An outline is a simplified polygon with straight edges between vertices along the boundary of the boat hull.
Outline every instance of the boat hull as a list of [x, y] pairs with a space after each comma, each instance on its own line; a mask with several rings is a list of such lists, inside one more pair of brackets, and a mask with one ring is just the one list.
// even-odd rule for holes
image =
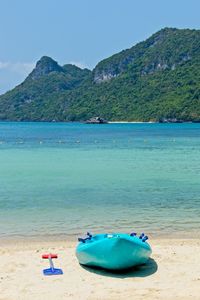
[[142, 264], [146, 263], [150, 256], [152, 251], [151, 248], [147, 242], [142, 242], [142, 240], [137, 237], [133, 237], [126, 234], [114, 234], [110, 235], [100, 234], [93, 237], [89, 240], [84, 243], [79, 243], [76, 249], [76, 255], [79, 261], [79, 263], [88, 266], [94, 266], [112, 270], [118, 270], [125, 269]]

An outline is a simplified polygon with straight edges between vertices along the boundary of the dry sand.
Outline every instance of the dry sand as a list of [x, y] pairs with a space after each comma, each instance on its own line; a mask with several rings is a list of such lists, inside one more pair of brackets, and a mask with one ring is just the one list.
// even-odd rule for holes
[[[200, 240], [171, 240], [163, 239], [151, 241], [153, 251], [152, 258], [147, 265], [127, 273], [115, 274], [103, 271], [87, 269], [80, 266], [75, 256], [75, 243], [62, 241], [50, 242], [22, 241], [17, 243], [0, 241], [0, 300], [39, 300], [86, 299], [90, 300], [105, 299], [132, 299], [136, 300], [140, 299], [185, 300], [200, 300]], [[43, 276], [42, 269], [48, 267], [48, 261], [41, 259], [41, 255], [46, 252], [58, 253], [59, 257], [55, 262], [55, 267], [62, 267], [65, 275], [47, 277]]]

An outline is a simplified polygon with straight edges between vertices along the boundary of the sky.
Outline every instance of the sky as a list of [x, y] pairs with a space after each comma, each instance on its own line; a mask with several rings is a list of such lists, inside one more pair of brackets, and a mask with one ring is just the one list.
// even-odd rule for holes
[[83, 68], [86, 67], [92, 69], [101, 60], [124, 49], [130, 48], [138, 42], [144, 40], [157, 31], [165, 27], [200, 29], [200, 0], [0, 0], [0, 95], [23, 81], [33, 68], [35, 64], [43, 55], [47, 55], [53, 58], [61, 65], [68, 63], [73, 63]]

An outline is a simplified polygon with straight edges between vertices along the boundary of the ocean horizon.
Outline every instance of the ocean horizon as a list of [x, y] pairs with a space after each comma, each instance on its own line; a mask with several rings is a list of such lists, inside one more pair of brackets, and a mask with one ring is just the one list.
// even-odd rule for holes
[[0, 238], [16, 238], [76, 236], [88, 231], [95, 232], [143, 232], [152, 237], [199, 237], [200, 219], [200, 187], [199, 183], [200, 167], [199, 163], [200, 155], [200, 124], [196, 123], [167, 124], [151, 123], [116, 123], [100, 125], [91, 125], [78, 123], [6, 122], [0, 122], [0, 218], [1, 222], [0, 231]]

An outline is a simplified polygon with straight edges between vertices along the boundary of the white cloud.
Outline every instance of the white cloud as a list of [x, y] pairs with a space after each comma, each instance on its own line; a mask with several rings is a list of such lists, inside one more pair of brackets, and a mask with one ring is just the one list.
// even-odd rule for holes
[[18, 62], [13, 63], [11, 62], [4, 62], [0, 61], [0, 70], [5, 70], [17, 73], [23, 75], [25, 75], [31, 72], [35, 65], [34, 63]]
[[0, 71], [2, 69], [6, 69], [8, 67], [9, 63], [7, 62], [1, 62], [0, 60]]
[[86, 68], [90, 69], [89, 68], [84, 62], [81, 62], [77, 61], [79, 62], [75, 61], [70, 61], [69, 63], [73, 65], [75, 65], [80, 68], [82, 69]]
[[8, 62], [0, 61], [0, 94], [1, 94], [13, 88], [24, 80], [27, 76], [32, 70], [34, 68], [35, 64], [30, 62]]

